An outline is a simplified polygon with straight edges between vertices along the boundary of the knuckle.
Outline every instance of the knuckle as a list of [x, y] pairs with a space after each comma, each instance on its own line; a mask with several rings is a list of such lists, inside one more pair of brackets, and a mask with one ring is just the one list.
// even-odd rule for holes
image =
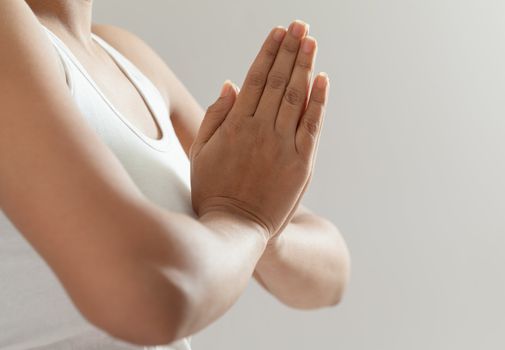
[[320, 108], [324, 108], [325, 106], [325, 101], [326, 103], [324, 96], [315, 95], [312, 99], [313, 103]]
[[316, 137], [318, 133], [319, 129], [319, 124], [320, 124], [318, 119], [310, 118], [303, 118], [302, 121], [302, 125], [306, 132], [313, 137]]
[[307, 72], [312, 70], [312, 63], [309, 61], [302, 59], [297, 59], [296, 63], [295, 64], [298, 68], [304, 71], [308, 71]]
[[267, 83], [269, 87], [276, 90], [279, 89], [284, 89], [288, 83], [288, 79], [287, 76], [279, 72], [271, 72], [268, 77]]
[[274, 47], [270, 46], [266, 46], [263, 51], [264, 52], [264, 56], [269, 59], [274, 59], [277, 55], [277, 51]]
[[304, 97], [304, 95], [300, 89], [293, 87], [288, 87], [284, 96], [285, 99], [287, 103], [291, 105], [296, 106], [300, 105], [303, 101]]
[[254, 70], [249, 73], [247, 77], [247, 85], [255, 87], [260, 87], [264, 86], [266, 77], [264, 72], [256, 70]]
[[281, 46], [281, 49], [288, 53], [292, 55], [297, 53], [298, 51], [298, 43], [295, 41], [286, 40]]

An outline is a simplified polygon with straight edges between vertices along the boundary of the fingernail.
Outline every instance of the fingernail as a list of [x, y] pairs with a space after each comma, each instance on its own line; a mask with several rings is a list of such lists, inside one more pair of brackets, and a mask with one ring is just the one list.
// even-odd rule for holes
[[302, 49], [304, 53], [309, 54], [313, 52], [315, 48], [315, 39], [312, 37], [308, 36], [304, 38], [302, 46]]
[[296, 20], [290, 24], [290, 30], [291, 34], [297, 38], [301, 38], [305, 33], [308, 28], [308, 25], [304, 22], [300, 20]]
[[232, 86], [232, 82], [229, 80], [225, 80], [225, 82], [224, 82], [221, 90], [220, 97], [223, 97], [229, 95], [231, 91]]
[[285, 32], [285, 28], [284, 28], [280, 26], [276, 27], [273, 34], [273, 38], [275, 41], [280, 42], [282, 41], [286, 31]]
[[323, 72], [320, 72], [318, 78], [317, 83], [317, 87], [321, 89], [325, 88], [327, 85], [329, 81], [329, 79], [327, 73]]
[[240, 90], [238, 86], [234, 83], [230, 81], [231, 86], [234, 91], [238, 94]]

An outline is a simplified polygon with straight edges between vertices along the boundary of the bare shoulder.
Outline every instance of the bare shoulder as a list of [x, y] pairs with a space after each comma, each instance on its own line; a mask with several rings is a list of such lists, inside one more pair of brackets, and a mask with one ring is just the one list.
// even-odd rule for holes
[[114, 25], [104, 24], [93, 24], [92, 31], [97, 35], [106, 41], [134, 64], [151, 80], [160, 91], [165, 99], [166, 103], [170, 106], [170, 116], [179, 140], [187, 154], [189, 154], [189, 148], [199, 128], [203, 115], [203, 109], [181, 81], [159, 54], [147, 43], [137, 35], [123, 28]]

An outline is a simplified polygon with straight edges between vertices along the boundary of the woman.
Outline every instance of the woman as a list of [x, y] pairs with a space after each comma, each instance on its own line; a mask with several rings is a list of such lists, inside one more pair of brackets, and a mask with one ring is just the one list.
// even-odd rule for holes
[[338, 304], [348, 279], [349, 261], [346, 246], [334, 224], [298, 204], [310, 179], [327, 98], [328, 82], [324, 73], [317, 76], [308, 97], [316, 47], [315, 40], [307, 35], [307, 25], [297, 20], [287, 30], [278, 26], [269, 34], [248, 73], [240, 92], [234, 84], [225, 82], [219, 98], [205, 112], [155, 52], [134, 35], [116, 27], [91, 24], [92, 0], [1, 0], [0, 5], [0, 105], [0, 240], [0, 348], [5, 349], [128, 349], [165, 344], [165, 349], [190, 349], [189, 337], [223, 315], [243, 292], [251, 275], [280, 301], [295, 308], [310, 309]]

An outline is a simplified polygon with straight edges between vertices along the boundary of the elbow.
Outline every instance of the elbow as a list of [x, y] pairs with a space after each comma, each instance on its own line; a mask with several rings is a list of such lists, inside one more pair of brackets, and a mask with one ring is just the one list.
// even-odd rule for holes
[[346, 289], [346, 284], [344, 283], [341, 284], [340, 283], [338, 287], [335, 292], [336, 293], [333, 293], [332, 297], [326, 306], [329, 307], [334, 307], [340, 304], [341, 304], [342, 301], [344, 297]]
[[111, 337], [117, 340], [138, 346], [167, 346], [179, 339], [177, 330], [178, 326], [174, 321], [168, 322], [164, 321], [162, 322], [158, 321], [146, 328], [146, 323], [142, 322], [132, 322], [128, 321], [121, 324], [107, 324], [107, 321], [103, 321], [95, 324], [97, 326]]
[[335, 306], [339, 305], [342, 301], [347, 290], [350, 278], [351, 270], [351, 263], [350, 254], [347, 246], [343, 240], [341, 242], [341, 252], [339, 256], [339, 260], [338, 267], [335, 274], [336, 280], [336, 286], [335, 291], [331, 300], [328, 306]]
[[138, 346], [167, 346], [181, 338], [180, 333], [180, 323], [177, 318], [170, 315], [163, 315], [162, 317], [154, 316], [151, 318], [120, 320], [115, 319], [111, 322], [111, 317], [104, 317], [94, 324], [107, 333], [111, 337], [117, 340]]
[[333, 276], [331, 285], [333, 286], [330, 293], [325, 293], [325, 298], [320, 298], [317, 307], [334, 307], [341, 304], [347, 291], [351, 273], [351, 259], [349, 249], [339, 230], [334, 224], [330, 223], [337, 237], [336, 244], [336, 250], [335, 259], [332, 265]]
[[117, 340], [138, 346], [166, 346], [182, 338], [187, 336], [188, 295], [181, 287], [165, 280], [160, 284], [153, 285], [138, 283], [136, 287], [136, 291], [132, 293], [132, 287], [119, 295], [110, 295], [106, 298], [102, 297], [102, 301], [94, 304], [99, 307], [94, 307], [95, 312], [87, 314], [87, 318], [92, 324]]

